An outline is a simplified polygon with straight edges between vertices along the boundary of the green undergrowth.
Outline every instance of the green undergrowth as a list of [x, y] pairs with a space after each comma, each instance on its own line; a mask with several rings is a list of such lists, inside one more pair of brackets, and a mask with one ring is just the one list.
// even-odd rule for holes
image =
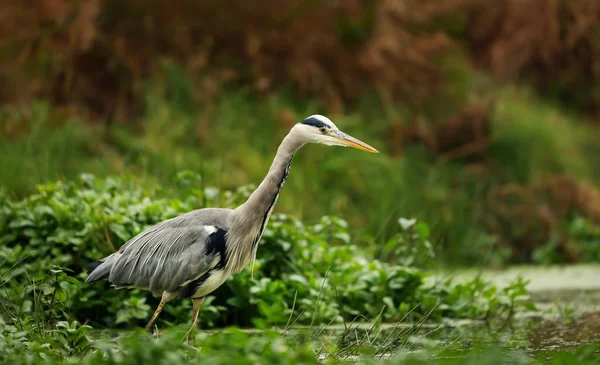
[[[385, 263], [372, 257], [372, 253], [355, 245], [345, 220], [327, 215], [316, 223], [308, 225], [290, 216], [274, 214], [261, 241], [253, 276], [249, 268], [231, 279], [206, 300], [200, 320], [203, 328], [219, 326], [283, 326], [287, 324], [342, 323], [354, 320], [415, 321], [424, 317], [432, 322], [446, 317], [508, 321], [516, 311], [530, 307], [524, 281], [519, 281], [501, 290], [479, 279], [456, 285], [449, 279], [437, 279], [413, 265], [427, 266], [435, 257], [429, 238], [429, 226], [411, 219], [399, 219], [399, 233], [391, 239], [378, 245], [392, 263]], [[132, 181], [113, 178], [101, 179], [86, 174], [74, 182], [59, 182], [39, 186], [37, 192], [23, 199], [14, 199], [2, 192], [0, 203], [0, 264], [2, 278], [0, 296], [3, 306], [0, 315], [5, 321], [14, 322], [33, 315], [36, 309], [36, 298], [63, 305], [71, 319], [97, 327], [133, 328], [144, 324], [158, 300], [139, 290], [113, 290], [104, 282], [88, 285], [81, 284], [86, 276], [83, 267], [88, 263], [110, 254], [130, 238], [155, 223], [196, 208], [214, 206], [234, 206], [246, 198], [252, 189], [246, 186], [234, 192], [198, 188], [200, 176], [182, 172], [176, 182], [180, 196], [172, 192], [142, 189]], [[187, 323], [191, 311], [189, 300], [177, 300], [168, 304], [159, 325]], [[50, 310], [42, 312], [45, 317], [53, 316]]]
[[498, 169], [498, 178], [517, 183], [526, 183], [534, 181], [540, 177], [539, 173], [564, 173], [579, 179], [590, 179], [600, 183], [598, 159], [589, 157], [600, 150], [597, 131], [573, 114], [561, 111], [554, 106], [534, 97], [530, 91], [505, 88], [498, 93], [494, 116], [494, 132], [490, 150]]
[[[525, 89], [493, 86], [485, 77], [477, 76], [458, 61], [459, 66], [448, 66], [447, 74], [455, 92], [431, 101], [430, 113], [421, 114], [401, 105], [383, 106], [377, 97], [368, 98], [343, 114], [329, 115], [341, 129], [371, 144], [383, 152], [377, 155], [348, 149], [308, 145], [295, 156], [290, 177], [278, 202], [277, 211], [294, 215], [303, 221], [314, 224], [325, 214], [343, 216], [351, 227], [350, 232], [361, 245], [389, 240], [399, 232], [397, 217], [413, 217], [428, 223], [432, 229], [431, 241], [441, 264], [502, 264], [515, 261], [554, 262], [562, 251], [550, 238], [530, 243], [535, 247], [522, 255], [514, 245], [522, 236], [521, 219], [502, 223], [506, 233], [489, 229], [500, 213], [489, 206], [491, 196], [508, 183], [528, 184], [545, 181], [547, 174], [562, 174], [597, 184], [600, 180], [597, 155], [600, 151], [598, 132], [577, 116], [565, 113]], [[34, 102], [26, 108], [3, 107], [0, 111], [0, 184], [9, 196], [24, 197], [36, 192], [36, 186], [50, 181], [76, 179], [83, 171], [101, 177], [132, 174], [139, 185], [154, 189], [162, 187], [175, 194], [181, 194], [173, 184], [180, 170], [189, 170], [202, 175], [201, 187], [210, 186], [229, 191], [249, 182], [258, 184], [266, 173], [279, 143], [292, 125], [306, 116], [321, 111], [316, 105], [299, 101], [284, 89], [263, 98], [243, 89], [218, 95], [213, 100], [196, 103], [191, 95], [189, 82], [166, 71], [165, 76], [147, 84], [146, 106], [142, 115], [132, 120], [102, 120], [92, 123], [83, 115], [72, 117], [62, 109], [42, 100]], [[417, 124], [434, 132], [441, 122], [460, 111], [461, 100], [468, 100], [474, 105], [489, 99], [496, 101], [489, 117], [490, 138], [483, 150], [465, 158], [446, 159], [427, 149], [423, 143], [405, 143], [399, 156], [392, 156], [401, 141], [389, 141], [390, 134], [400, 123], [410, 130]], [[577, 260], [594, 262], [598, 251], [583, 249]], [[570, 235], [569, 231], [553, 227], [552, 237]], [[375, 256], [384, 262], [387, 258], [375, 246]], [[560, 225], [567, 225], [576, 217], [572, 214]]]

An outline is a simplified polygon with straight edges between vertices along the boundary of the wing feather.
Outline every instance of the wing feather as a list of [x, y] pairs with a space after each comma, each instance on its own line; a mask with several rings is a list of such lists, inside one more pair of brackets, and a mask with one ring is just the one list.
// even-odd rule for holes
[[205, 208], [189, 212], [162, 222], [142, 232], [128, 241], [116, 252], [91, 264], [86, 282], [93, 282], [103, 279], [107, 279], [116, 287], [136, 287], [150, 290], [156, 294], [160, 294], [164, 291], [174, 292], [182, 285], [203, 275], [217, 265], [220, 261], [222, 253], [213, 249], [207, 249], [211, 235], [218, 230], [225, 231], [229, 230], [229, 223], [232, 210], [219, 208]]
[[114, 263], [110, 272], [109, 281], [116, 286], [132, 286], [147, 289], [153, 292], [174, 291], [182, 284], [209, 271], [216, 264], [215, 255], [206, 252], [206, 243], [209, 238], [209, 231], [205, 226], [162, 227], [149, 230], [146, 234], [135, 237], [119, 252], [119, 256]]

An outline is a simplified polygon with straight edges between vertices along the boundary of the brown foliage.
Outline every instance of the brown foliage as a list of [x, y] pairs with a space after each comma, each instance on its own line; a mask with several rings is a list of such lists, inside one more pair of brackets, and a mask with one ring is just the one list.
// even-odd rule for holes
[[535, 74], [543, 91], [552, 83], [559, 83], [566, 88], [569, 97], [589, 108], [594, 108], [600, 112], [600, 95], [588, 95], [589, 91], [600, 78], [600, 40], [597, 35], [600, 28], [600, 2], [596, 0], [509, 0], [490, 2], [484, 7], [473, 13], [468, 30], [470, 45], [479, 63], [489, 69], [499, 78], [506, 79]]
[[81, 104], [103, 114], [126, 108], [140, 98], [140, 81], [151, 75], [158, 59], [166, 57], [177, 60], [192, 77], [205, 77], [211, 80], [208, 84], [199, 82], [199, 92], [203, 93], [202, 85], [213, 85], [228, 81], [250, 86], [263, 93], [283, 84], [292, 84], [301, 92], [316, 96], [329, 103], [330, 107], [339, 109], [344, 101], [353, 100], [363, 91], [375, 88], [389, 101], [399, 96], [412, 100], [435, 92], [442, 86], [439, 72], [434, 63], [435, 57], [443, 53], [452, 44], [441, 31], [427, 32], [428, 24], [438, 17], [459, 11], [473, 1], [457, 0], [446, 2], [441, 8], [436, 1], [396, 0], [365, 1], [357, 0], [322, 2], [310, 0], [269, 0], [257, 2], [205, 0], [140, 1], [102, 0], [19, 0], [0, 4], [0, 54], [4, 58], [0, 79], [5, 86], [0, 93], [1, 102], [25, 102], [35, 97], [47, 97], [57, 104]]
[[405, 144], [415, 142], [424, 144], [431, 151], [446, 159], [451, 160], [481, 156], [487, 149], [491, 135], [492, 112], [494, 107], [493, 103], [468, 105], [454, 115], [435, 123], [410, 125], [404, 128], [402, 123], [398, 123], [393, 126], [390, 135], [391, 143], [398, 148], [392, 152], [396, 155], [400, 153], [400, 147]]
[[578, 261], [578, 253], [569, 248], [567, 244], [568, 237], [566, 232], [562, 232], [559, 223], [565, 219], [570, 213], [576, 212], [596, 223], [600, 223], [600, 191], [587, 182], [580, 182], [569, 176], [563, 175], [552, 175], [536, 183], [526, 184], [506, 184], [493, 189], [489, 194], [485, 206], [490, 218], [488, 222], [488, 229], [502, 238], [504, 244], [509, 245], [512, 249], [514, 261], [529, 261], [532, 253], [536, 248], [547, 243], [552, 239], [556, 239], [563, 254], [567, 261]]
[[0, 83], [0, 102], [25, 103], [35, 97], [49, 98], [57, 104], [77, 104], [104, 114], [131, 108], [140, 99], [141, 81], [151, 76], [160, 58], [176, 59], [196, 82], [198, 95], [214, 95], [216, 85], [231, 81], [239, 85], [249, 85], [260, 92], [268, 92], [279, 85], [292, 84], [299, 92], [318, 97], [332, 109], [340, 109], [345, 102], [352, 101], [363, 92], [375, 89], [387, 103], [399, 98], [413, 104], [443, 89], [443, 80], [435, 60], [454, 44], [437, 22], [468, 18], [468, 42], [478, 62], [502, 79], [535, 74], [544, 88], [549, 81], [561, 83], [572, 98], [583, 101], [586, 107], [600, 109], [600, 96], [594, 94], [594, 83], [600, 79], [600, 41], [596, 35], [600, 25], [600, 2], [593, 0], [513, 0], [490, 2], [479, 0], [377, 0], [320, 1], [312, 0], [268, 0], [256, 2], [205, 0], [142, 1], [98, 0], [14, 0], [0, 4]]

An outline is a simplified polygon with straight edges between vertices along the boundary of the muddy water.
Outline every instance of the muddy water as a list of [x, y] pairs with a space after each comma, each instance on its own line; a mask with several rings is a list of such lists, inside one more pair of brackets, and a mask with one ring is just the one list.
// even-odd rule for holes
[[[413, 354], [426, 358], [459, 358], [470, 352], [495, 348], [500, 348], [512, 353], [518, 352], [526, 356], [537, 356], [562, 351], [575, 350], [584, 344], [600, 344], [600, 313], [589, 313], [567, 323], [559, 320], [540, 318], [529, 318], [516, 321], [510, 326], [491, 326], [475, 321], [449, 321], [443, 325], [425, 325], [421, 327], [410, 324], [397, 325], [385, 324], [374, 331], [371, 324], [359, 324], [350, 331], [337, 327], [330, 327], [315, 337], [315, 330], [297, 328], [287, 334], [303, 342], [307, 339], [320, 345], [315, 348], [320, 348], [318, 356], [321, 360], [334, 356], [339, 359], [350, 360], [359, 360], [366, 353], [375, 358], [382, 359]], [[336, 345], [334, 353], [328, 353], [322, 349]]]
[[537, 313], [529, 314], [530, 320], [521, 319], [518, 324], [517, 329], [506, 335], [518, 343], [520, 347], [532, 352], [561, 350], [574, 348], [584, 344], [600, 343], [600, 265], [585, 265], [561, 266], [514, 267], [507, 270], [497, 271], [482, 271], [472, 270], [454, 273], [456, 280], [468, 279], [479, 273], [484, 280], [488, 280], [501, 287], [507, 285], [519, 276], [529, 281], [527, 288], [538, 309]]
[[[361, 348], [370, 348], [369, 352], [376, 357], [385, 358], [402, 353], [422, 353], [438, 357], [451, 356], [472, 351], [478, 348], [496, 347], [508, 350], [519, 350], [525, 354], [536, 355], [542, 353], [573, 350], [585, 344], [600, 344], [600, 313], [591, 313], [569, 323], [560, 321], [534, 318], [520, 320], [510, 326], [489, 326], [480, 322], [472, 321], [449, 322], [442, 325], [425, 325], [417, 329], [413, 324], [394, 325], [385, 324], [375, 331], [371, 331], [371, 324], [360, 324], [349, 332], [342, 328], [328, 328], [319, 335], [315, 336], [315, 330], [304, 332], [302, 328], [297, 328], [287, 334], [303, 341], [307, 338], [324, 345], [337, 345], [336, 357], [347, 358], [358, 357]], [[327, 357], [324, 352], [321, 357]]]
[[296, 334], [302, 337], [303, 331], [312, 332], [318, 342], [337, 343], [343, 357], [344, 348], [348, 349], [346, 354], [351, 358], [356, 347], [371, 346], [377, 355], [384, 358], [400, 353], [427, 351], [441, 357], [462, 352], [472, 351], [476, 348], [489, 346], [512, 350], [519, 350], [530, 355], [575, 349], [586, 344], [600, 344], [600, 265], [579, 265], [567, 267], [521, 267], [500, 271], [466, 271], [442, 274], [445, 277], [452, 276], [458, 281], [472, 279], [476, 274], [502, 288], [520, 276], [529, 281], [528, 290], [538, 310], [534, 313], [521, 314], [509, 324], [488, 325], [478, 321], [445, 321], [442, 325], [386, 324], [379, 327], [377, 331], [372, 330], [370, 324], [360, 324], [350, 331], [340, 327], [329, 327], [322, 332], [322, 337], [315, 336], [314, 330], [295, 328]]

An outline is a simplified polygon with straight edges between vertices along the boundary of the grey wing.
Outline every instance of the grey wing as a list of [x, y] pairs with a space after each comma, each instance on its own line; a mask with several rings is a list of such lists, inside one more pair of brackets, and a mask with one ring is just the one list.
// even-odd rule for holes
[[202, 275], [217, 265], [220, 259], [220, 254], [215, 251], [207, 251], [207, 246], [211, 235], [218, 231], [216, 227], [207, 225], [187, 226], [169, 226], [160, 224], [139, 234], [122, 247], [120, 251], [114, 254], [114, 262], [110, 271], [109, 280], [112, 284], [118, 287], [132, 286], [149, 290], [156, 294], [163, 291], [174, 292], [182, 285]]

